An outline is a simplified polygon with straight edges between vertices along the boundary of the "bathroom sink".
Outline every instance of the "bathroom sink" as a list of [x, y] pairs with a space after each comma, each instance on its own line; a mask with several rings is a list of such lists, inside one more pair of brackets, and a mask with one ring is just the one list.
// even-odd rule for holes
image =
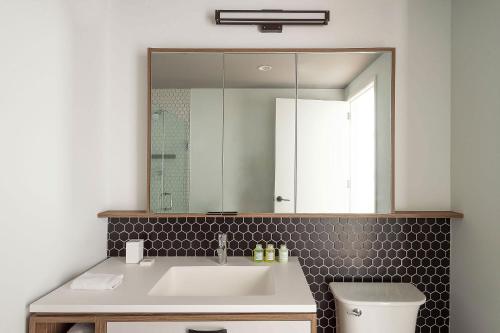
[[249, 296], [270, 295], [274, 294], [274, 284], [272, 272], [270, 266], [173, 266], [163, 275], [149, 292], [150, 296]]

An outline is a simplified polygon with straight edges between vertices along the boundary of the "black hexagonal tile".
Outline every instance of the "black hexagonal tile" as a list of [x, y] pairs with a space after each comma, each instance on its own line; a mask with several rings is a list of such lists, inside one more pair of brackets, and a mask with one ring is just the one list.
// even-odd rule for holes
[[285, 242], [292, 256], [298, 256], [308, 283], [318, 306], [318, 333], [334, 332], [335, 326], [335, 305], [327, 284], [332, 281], [381, 282], [413, 282], [429, 299], [419, 312], [417, 332], [449, 332], [449, 307], [450, 219], [343, 219], [332, 218], [323, 219], [279, 218], [199, 217], [195, 218], [140, 218], [108, 219], [108, 256], [125, 256], [125, 242], [130, 239], [145, 238], [145, 254], [152, 256], [212, 256], [217, 245], [216, 236], [218, 232], [227, 232], [229, 237], [230, 255], [250, 256], [257, 242], [264, 243], [270, 242], [277, 246]]

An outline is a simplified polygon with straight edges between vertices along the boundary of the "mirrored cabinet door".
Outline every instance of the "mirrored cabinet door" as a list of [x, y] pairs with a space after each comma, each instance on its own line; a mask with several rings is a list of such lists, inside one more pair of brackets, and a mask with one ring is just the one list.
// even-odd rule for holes
[[222, 145], [223, 123], [223, 53], [188, 53], [154, 52], [151, 54], [150, 157], [150, 211], [158, 213], [203, 213], [222, 210]]
[[393, 111], [394, 99], [393, 50], [365, 49], [356, 52], [339, 50], [302, 52], [286, 51], [253, 52], [220, 50], [204, 51], [152, 51], [150, 55], [150, 121], [149, 188], [150, 210], [157, 213], [198, 213], [221, 212], [286, 214], [291, 213], [388, 213], [393, 209]]
[[296, 147], [297, 157], [296, 180], [296, 213], [386, 213], [391, 211], [392, 158], [391, 133], [392, 56], [390, 52], [374, 52], [363, 52], [301, 53], [297, 55], [297, 88]]
[[293, 121], [295, 114], [296, 77], [295, 72], [295, 53], [225, 53], [224, 58], [224, 132], [223, 201], [223, 211], [236, 211], [242, 213], [294, 213], [294, 194], [295, 140]]

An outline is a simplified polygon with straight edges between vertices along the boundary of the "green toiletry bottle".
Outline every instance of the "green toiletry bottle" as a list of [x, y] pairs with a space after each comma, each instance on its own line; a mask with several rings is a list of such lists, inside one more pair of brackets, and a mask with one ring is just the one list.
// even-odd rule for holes
[[253, 258], [254, 262], [263, 262], [264, 260], [264, 250], [261, 244], [256, 244], [255, 248], [253, 251]]
[[279, 249], [279, 254], [278, 261], [281, 263], [287, 263], [288, 261], [289, 254], [288, 253], [288, 249], [285, 244], [281, 244], [280, 248]]
[[275, 260], [275, 249], [273, 245], [274, 244], [267, 244], [267, 246], [265, 250], [265, 261], [268, 262], [274, 262]]

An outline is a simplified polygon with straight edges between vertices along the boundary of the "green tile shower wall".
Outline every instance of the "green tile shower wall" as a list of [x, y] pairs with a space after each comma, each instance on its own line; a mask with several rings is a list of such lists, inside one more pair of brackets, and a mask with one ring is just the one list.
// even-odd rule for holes
[[[175, 155], [175, 158], [164, 159], [162, 164], [162, 159], [153, 159], [151, 165], [151, 207], [153, 211], [159, 212], [162, 205], [160, 201], [160, 194], [163, 192], [171, 193], [173, 206], [170, 212], [184, 212], [189, 211], [189, 157], [190, 115], [190, 89], [152, 89], [152, 113], [159, 112], [158, 117], [152, 117], [151, 137], [152, 153], [157, 155], [166, 154]], [[161, 179], [163, 173], [163, 190]]]

